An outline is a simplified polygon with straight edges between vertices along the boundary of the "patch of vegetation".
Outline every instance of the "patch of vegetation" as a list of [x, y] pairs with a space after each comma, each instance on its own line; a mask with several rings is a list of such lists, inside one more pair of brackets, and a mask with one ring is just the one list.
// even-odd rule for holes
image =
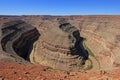
[[89, 55], [92, 55], [90, 56], [95, 57], [94, 53], [88, 48], [84, 42], [83, 43], [84, 48], [88, 51]]
[[36, 46], [37, 44], [35, 42], [33, 45], [34, 52], [36, 48]]
[[[100, 63], [96, 57], [95, 56], [93, 52], [86, 46], [85, 42], [83, 42], [83, 47], [87, 50], [89, 55], [95, 58], [99, 65], [99, 69], [100, 67]], [[91, 59], [89, 59], [91, 63], [91, 64], [88, 68], [87, 70], [89, 70], [93, 68], [93, 64]]]
[[48, 67], [47, 69], [54, 69], [52, 67]]
[[91, 59], [89, 59], [90, 63], [90, 64], [87, 68], [86, 70], [91, 70], [93, 68], [93, 64]]

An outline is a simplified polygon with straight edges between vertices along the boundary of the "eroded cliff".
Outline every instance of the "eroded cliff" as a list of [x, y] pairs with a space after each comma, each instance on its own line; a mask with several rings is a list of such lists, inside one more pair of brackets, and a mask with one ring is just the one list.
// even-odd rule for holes
[[[14, 20], [16, 21], [12, 21], [4, 23], [4, 26], [3, 24], [1, 31], [2, 29], [2, 35], [1, 44], [3, 51], [4, 51], [12, 55], [17, 55], [15, 56], [19, 55], [20, 57], [18, 58], [22, 59], [29, 60], [29, 55], [31, 52], [33, 44], [39, 37], [40, 35], [36, 28], [28, 24], [21, 20]], [[20, 58], [21, 56], [22, 58]]]
[[33, 63], [36, 63], [51, 67], [51, 68], [55, 69], [71, 71], [79, 71], [79, 70], [84, 68], [85, 61], [88, 59], [88, 54], [86, 50], [84, 48], [82, 44], [83, 39], [80, 35], [79, 31], [73, 26], [69, 23], [62, 23], [55, 27], [51, 27], [47, 29], [45, 33], [41, 35], [41, 39], [38, 42], [40, 43], [36, 43], [36, 48], [35, 52], [32, 53], [31, 59]]
[[[29, 56], [34, 58], [31, 59], [31, 62], [40, 63], [36, 61], [41, 61], [41, 64], [46, 64], [48, 63], [50, 67], [55, 68], [58, 62], [54, 63], [52, 62], [55, 61], [57, 61], [53, 58], [59, 59], [59, 55], [55, 54], [55, 55], [53, 54], [58, 52], [62, 58], [63, 58], [61, 62], [65, 61], [66, 60], [67, 61], [65, 56], [68, 55], [67, 58], [71, 58], [70, 54], [74, 58], [79, 56], [76, 56], [77, 53], [74, 53], [74, 48], [76, 52], [76, 50], [78, 46], [79, 43], [83, 45], [80, 49], [84, 47], [88, 52], [90, 54], [86, 55], [87, 57], [88, 55], [88, 60], [85, 61], [85, 66], [87, 63], [89, 66], [89, 69], [112, 69], [120, 67], [120, 53], [119, 55], [120, 49], [120, 42], [119, 38], [120, 32], [120, 25], [119, 27], [120, 21], [120, 16], [109, 16], [103, 15], [105, 16], [29, 16], [11, 17], [1, 17], [0, 20], [0, 27], [1, 25], [1, 24], [8, 20], [10, 21], [16, 19], [20, 19], [28, 23], [37, 28], [37, 29], [41, 35], [40, 39], [38, 39], [38, 41], [33, 44], [33, 48], [31, 52], [33, 54]], [[80, 32], [80, 36], [73, 36], [73, 34], [68, 32], [69, 30], [66, 33], [64, 29], [60, 28], [59, 29], [60, 25], [66, 27], [66, 25], [71, 27], [70, 29], [71, 31], [72, 26], [76, 26], [74, 27], [78, 30], [74, 33], [78, 35]], [[51, 57], [53, 61], [50, 62], [44, 62], [49, 60], [48, 57]], [[62, 19], [63, 23], [65, 21], [68, 21], [64, 23], [66, 24], [61, 24], [58, 22]], [[82, 58], [79, 59], [82, 60], [83, 57], [85, 59], [85, 54], [83, 54], [81, 53]], [[24, 50], [20, 50], [20, 53], [24, 52]], [[41, 54], [43, 58], [39, 58], [39, 57]], [[84, 41], [81, 41], [82, 38], [80, 37], [83, 37]], [[71, 60], [67, 62], [69, 63], [72, 62]], [[16, 47], [18, 46], [19, 48], [20, 42]], [[1, 46], [0, 47], [0, 51], [2, 51]], [[1, 35], [0, 38], [0, 40], [2, 36], [4, 35]], [[73, 50], [73, 53], [70, 52]], [[85, 50], [82, 51], [85, 53]], [[1, 53], [0, 56], [3, 56]], [[61, 36], [61, 37], [62, 38], [58, 37], [59, 36]], [[36, 56], [36, 58], [34, 57], [32, 56]], [[90, 65], [88, 64], [92, 64], [93, 65]], [[56, 36], [54, 35], [55, 33], [56, 35]], [[17, 43], [16, 41], [15, 45]], [[81, 62], [83, 62], [82, 61], [78, 61]], [[60, 35], [65, 35], [63, 36]], [[80, 38], [80, 43], [79, 41]], [[50, 53], [52, 54], [47, 54]], [[60, 54], [63, 53], [65, 54]], [[62, 67], [64, 66], [59, 66]], [[1, 61], [1, 57], [0, 59]]]

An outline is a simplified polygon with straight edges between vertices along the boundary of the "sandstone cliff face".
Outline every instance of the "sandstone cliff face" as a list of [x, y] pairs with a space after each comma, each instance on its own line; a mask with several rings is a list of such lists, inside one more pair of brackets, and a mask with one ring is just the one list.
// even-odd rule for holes
[[[42, 59], [43, 63], [46, 63], [47, 65], [46, 59], [50, 58], [49, 57], [45, 59], [44, 57], [47, 55], [48, 57], [48, 55], [53, 57], [53, 62], [55, 57], [56, 58], [60, 59], [55, 55], [59, 56], [58, 54], [54, 55], [54, 51], [55, 52], [59, 54], [63, 57], [62, 61], [68, 52], [68, 56], [69, 56], [70, 52], [70, 48], [74, 47], [75, 49], [77, 46], [75, 48], [75, 43], [78, 44], [82, 44], [81, 42], [77, 41], [76, 40], [74, 36], [70, 33], [66, 32], [65, 31], [61, 29], [62, 33], [63, 32], [61, 35], [69, 36], [65, 39], [65, 40], [56, 36], [55, 39], [59, 40], [59, 42], [54, 40], [53, 41], [54, 37], [50, 35], [48, 31], [50, 31], [50, 30], [60, 26], [59, 22], [61, 19], [66, 21], [73, 26], [75, 26], [78, 31], [79, 29], [80, 36], [86, 39], [82, 42], [89, 48], [88, 54], [90, 52], [94, 53], [92, 55], [92, 59], [90, 55], [87, 57], [90, 58], [92, 60], [93, 68], [95, 68], [96, 69], [96, 65], [97, 63], [97, 67], [101, 67], [97, 69], [112, 69], [118, 67], [120, 67], [120, 38], [119, 40], [120, 32], [120, 16], [20, 16], [22, 17], [17, 17], [17, 19], [21, 19], [26, 22], [36, 27], [41, 35], [41, 36], [37, 43], [36, 43], [32, 46], [36, 48], [33, 48], [32, 53], [37, 56], [42, 54], [44, 58], [39, 59], [41, 58], [36, 57], [34, 61], [34, 59], [33, 55], [29, 55], [33, 57], [32, 62], [39, 61], [40, 60]], [[10, 21], [14, 19], [16, 19], [16, 17], [1, 17], [0, 20], [0, 29], [3, 23], [8, 20]], [[48, 40], [46, 37], [44, 37], [47, 33], [47, 36], [50, 36]], [[49, 62], [49, 64], [55, 65], [56, 63]], [[62, 45], [57, 45], [56, 47], [56, 43], [59, 44], [64, 44], [64, 46]], [[54, 30], [52, 34], [54, 34], [58, 32], [56, 31], [55, 33]], [[2, 50], [0, 45], [0, 47], [0, 53]], [[68, 47], [68, 44], [71, 44], [70, 47]], [[74, 54], [72, 57], [74, 58], [75, 56]], [[3, 35], [0, 35], [0, 39], [2, 36]], [[50, 55], [47, 53], [51, 53], [51, 55]], [[65, 54], [60, 54], [60, 53], [64, 53]], [[66, 58], [71, 58], [71, 56], [69, 57]], [[77, 30], [76, 33], [77, 34], [78, 34]], [[71, 38], [72, 36], [72, 39], [68, 39]], [[19, 45], [20, 44], [16, 45], [19, 46]], [[45, 54], [43, 55], [42, 52], [43, 53]], [[80, 60], [82, 60], [81, 57]], [[70, 61], [68, 62], [72, 62], [72, 61]], [[63, 33], [65, 32], [66, 34]], [[39, 54], [36, 53], [41, 53]], [[59, 31], [61, 30], [57, 30]], [[53, 55], [52, 53], [53, 51]], [[62, 67], [61, 65], [60, 67]], [[39, 45], [36, 45], [37, 44]]]
[[41, 37], [39, 41], [40, 42], [36, 44], [37, 48], [35, 52], [31, 54], [34, 56], [30, 57], [35, 59], [31, 60], [35, 63], [37, 63], [47, 66], [52, 67], [54, 69], [64, 70], [71, 71], [78, 71], [84, 67], [82, 66], [86, 63], [85, 62], [88, 58], [88, 54], [85, 50], [82, 44], [83, 39], [80, 36], [80, 34], [78, 30], [73, 26], [69, 23], [62, 23], [64, 24], [60, 24], [59, 26], [48, 28], [45, 33], [41, 35]]
[[[62, 24], [58, 27], [61, 29], [65, 32], [69, 33], [68, 38], [69, 38], [70, 50], [72, 55], [76, 55], [77, 50], [78, 51], [78, 55], [81, 54], [81, 56], [85, 58], [86, 60], [88, 57], [88, 53], [87, 53], [82, 45], [83, 38], [81, 37], [80, 36], [79, 30], [73, 26], [69, 23], [66, 23]], [[82, 53], [79, 53], [80, 52]]]
[[[29, 60], [29, 59], [28, 57], [31, 52], [32, 51], [30, 51], [34, 42], [38, 39], [40, 35], [37, 30], [37, 29], [28, 24], [23, 21], [19, 20], [14, 20], [16, 21], [12, 21], [4, 23], [4, 26], [3, 24], [1, 31], [2, 29], [2, 35], [1, 44], [3, 51], [7, 52], [9, 54], [18, 56], [17, 55], [21, 56], [19, 57], [20, 59], [24, 58], [25, 60]], [[21, 57], [23, 58], [20, 58]]]
[[[102, 69], [109, 69], [107, 68], [111, 69], [116, 67], [120, 67], [119, 65], [120, 63], [119, 61], [120, 57], [120, 53], [119, 55], [120, 49], [119, 39], [116, 38], [116, 36], [120, 34], [120, 30], [119, 26], [120, 22], [119, 23], [120, 17], [120, 16], [89, 16], [91, 17], [81, 19], [78, 21], [74, 20], [76, 21], [71, 21], [72, 24], [77, 26], [78, 29], [79, 27], [80, 32], [82, 37], [86, 38], [85, 44], [86, 44], [88, 48], [92, 51], [97, 59], [98, 60], [99, 60], [101, 70]], [[117, 43], [115, 42], [116, 40], [117, 42]]]
[[63, 17], [58, 16], [54, 17], [50, 16], [49, 15], [49, 19], [51, 17], [51, 20], [48, 19], [47, 21], [46, 17], [48, 16], [32, 16], [32, 19], [30, 16], [22, 17], [22, 19], [23, 19], [29, 23], [30, 23], [39, 29], [40, 32], [41, 30], [41, 33], [45, 33], [44, 31], [48, 28], [52, 26], [58, 26], [59, 22], [60, 19], [61, 21], [61, 18], [66, 21], [67, 21], [74, 26], [80, 31], [80, 35], [85, 38], [87, 39], [84, 41], [85, 45], [89, 48], [94, 55], [96, 59], [94, 61], [97, 59], [97, 61], [98, 62], [93, 62], [96, 67], [96, 63], [98, 63], [101, 70], [102, 69], [112, 69], [116, 67], [120, 67], [120, 53], [119, 55], [120, 49], [120, 42], [119, 38], [120, 32], [120, 25], [119, 27], [120, 21], [120, 16], [109, 16], [105, 15], [103, 16], [61, 16]]

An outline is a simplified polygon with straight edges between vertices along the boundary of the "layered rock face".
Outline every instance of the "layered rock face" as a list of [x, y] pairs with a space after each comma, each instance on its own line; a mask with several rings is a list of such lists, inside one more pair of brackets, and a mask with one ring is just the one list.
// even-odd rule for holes
[[[41, 18], [37, 16], [37, 19], [35, 16], [31, 18], [29, 16], [25, 19], [30, 23], [34, 25], [40, 29], [40, 31], [45, 30], [49, 26], [57, 26], [57, 24], [60, 18], [64, 18], [64, 20], [68, 20], [67, 21], [78, 29], [82, 37], [86, 38], [86, 40], [84, 42], [88, 49], [91, 54], [92, 52], [92, 56], [93, 56], [91, 60], [93, 65], [93, 68], [98, 69], [111, 69], [120, 67], [120, 42], [119, 38], [120, 32], [120, 16], [70, 16], [56, 17], [52, 17], [51, 20], [43, 20], [43, 19], [47, 17], [42, 17], [42, 19]], [[30, 19], [32, 20], [27, 20], [27, 18]], [[38, 20], [36, 22], [35, 18], [36, 19]], [[98, 67], [100, 68], [95, 68]], [[91, 57], [90, 55], [89, 57]]]
[[80, 37], [80, 34], [78, 30], [73, 26], [69, 23], [64, 23], [62, 24], [58, 25], [60, 26], [52, 27], [48, 28], [48, 29], [45, 33], [41, 35], [41, 40], [40, 38], [39, 43], [36, 44], [37, 48], [36, 51], [38, 52], [33, 53], [31, 58], [35, 58], [32, 60], [34, 63], [38, 63], [43, 65], [48, 66], [54, 69], [64, 70], [71, 71], [78, 71], [84, 67], [82, 66], [86, 63], [85, 62], [88, 58], [88, 54], [84, 48], [82, 44], [83, 38]]
[[[66, 60], [70, 64], [75, 62], [77, 63], [82, 61], [77, 61], [77, 60], [72, 62], [71, 57], [75, 57], [77, 53], [74, 53], [74, 48], [79, 52], [81, 51], [77, 49], [78, 44], [83, 42], [84, 46], [87, 50], [89, 54], [89, 56], [88, 59], [90, 59], [92, 66], [89, 67], [92, 69], [111, 69], [120, 67], [120, 22], [120, 16], [109, 16], [103, 15], [105, 16], [28, 16], [8, 17], [0, 17], [0, 30], [3, 23], [4, 23], [7, 21], [15, 20], [16, 19], [20, 19], [36, 27], [41, 35], [40, 39], [38, 39], [38, 41], [33, 44], [32, 54], [30, 56], [31, 62], [36, 63], [42, 64], [48, 66], [55, 68], [58, 67], [55, 65], [58, 65], [59, 67], [65, 67], [65, 65], [61, 65], [59, 66], [57, 63], [56, 60], [61, 61], [61, 63]], [[65, 26], [72, 26], [70, 25], [75, 26], [79, 32], [79, 33], [76, 30], [72, 32], [69, 32], [69, 30], [65, 31], [67, 27]], [[83, 37], [87, 40], [81, 41], [81, 38], [78, 38], [78, 35], [76, 41], [75, 37], [72, 35], [75, 31], [75, 34], [81, 34], [79, 35]], [[2, 49], [0, 45], [0, 57], [2, 56], [3, 58], [0, 58], [0, 61], [4, 58], [6, 60], [6, 57], [3, 57], [2, 53]], [[62, 17], [63, 23], [65, 19], [68, 23], [62, 24], [64, 23], [59, 24], [59, 19], [60, 21]], [[81, 53], [80, 56], [84, 59], [82, 60], [86, 59], [85, 55], [88, 56], [88, 55], [84, 54]], [[3, 34], [0, 34], [0, 39], [3, 39]], [[68, 70], [73, 70], [73, 68], [71, 69], [67, 67]], [[85, 50], [82, 49], [84, 53], [86, 53]], [[80, 47], [79, 49], [83, 48], [83, 47], [78, 46]], [[8, 61], [11, 57], [8, 57]], [[62, 28], [64, 25], [65, 29]], [[59, 54], [54, 54], [54, 53], [58, 53]], [[60, 60], [59, 59], [58, 55], [59, 57], [60, 55]], [[84, 61], [81, 63], [80, 64], [84, 63]], [[51, 57], [52, 59], [53, 61], [51, 61]], [[67, 59], [66, 58], [69, 58], [69, 60]], [[19, 45], [20, 44], [16, 45], [19, 46]], [[22, 53], [24, 51], [23, 49]], [[70, 52], [73, 51], [73, 53]], [[49, 62], [49, 63], [47, 62], [48, 60]], [[55, 61], [55, 63], [53, 63], [54, 61]], [[62, 37], [57, 37], [60, 36]], [[16, 41], [15, 44], [17, 43]], [[13, 48], [15, 51], [14, 47]], [[21, 54], [21, 49], [20, 52]], [[80, 39], [80, 43], [79, 41]]]
[[29, 55], [31, 52], [33, 44], [39, 37], [40, 35], [36, 28], [35, 28], [32, 26], [28, 24], [23, 21], [19, 20], [14, 20], [16, 21], [12, 21], [4, 23], [4, 26], [3, 24], [1, 31], [2, 29], [2, 35], [1, 44], [3, 51], [4, 51], [12, 55], [16, 55], [16, 54], [25, 59], [25, 60], [29, 60]]

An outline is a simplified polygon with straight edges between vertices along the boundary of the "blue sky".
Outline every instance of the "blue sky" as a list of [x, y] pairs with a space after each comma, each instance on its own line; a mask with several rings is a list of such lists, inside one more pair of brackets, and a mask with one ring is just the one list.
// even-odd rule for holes
[[120, 13], [120, 0], [0, 0], [0, 15], [119, 15]]

